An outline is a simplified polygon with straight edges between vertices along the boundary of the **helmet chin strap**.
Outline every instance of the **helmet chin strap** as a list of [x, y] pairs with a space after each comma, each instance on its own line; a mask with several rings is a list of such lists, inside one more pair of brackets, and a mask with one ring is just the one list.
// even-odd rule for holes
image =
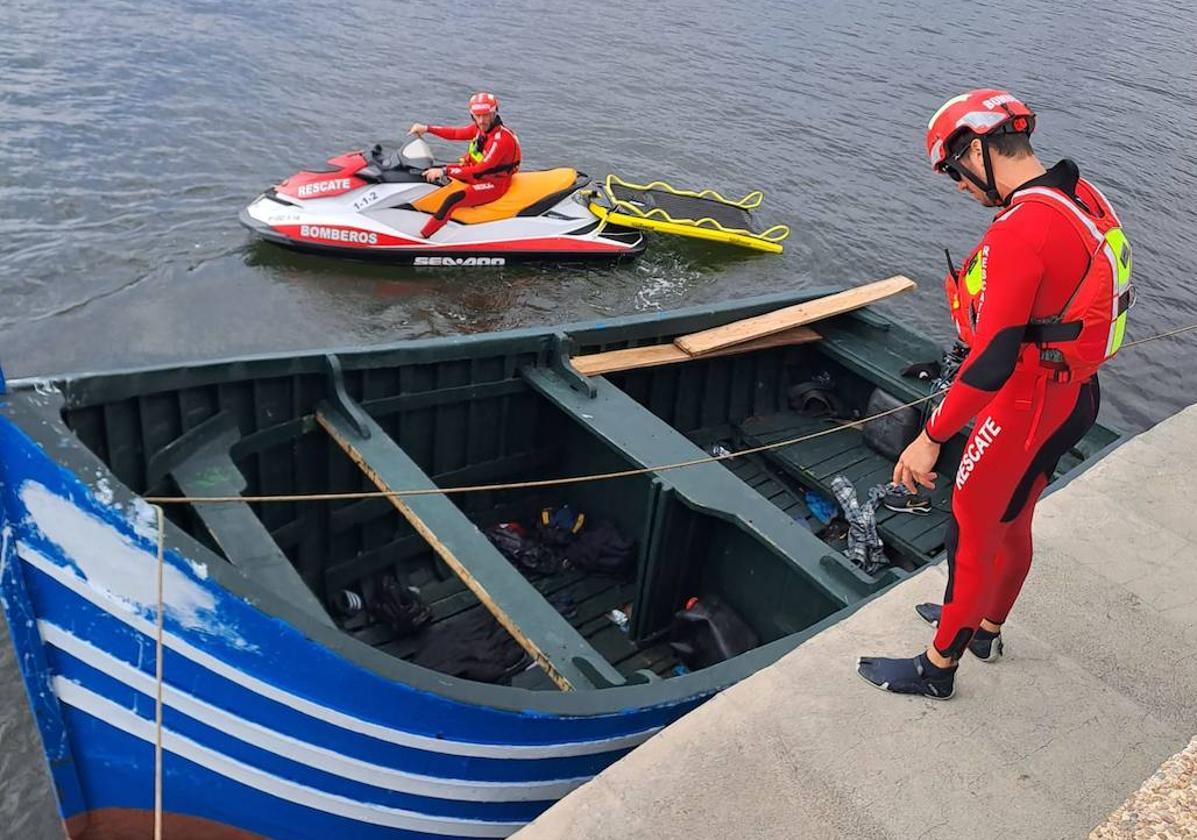
[[966, 166], [958, 166], [957, 170], [980, 190], [984, 193], [987, 198], [996, 206], [1004, 206], [1007, 202], [1003, 200], [996, 187], [994, 177], [988, 136], [983, 135], [978, 138], [981, 143], [985, 179], [983, 180], [977, 176]]
[[981, 187], [985, 192], [987, 198], [997, 206], [1004, 206], [1006, 202], [1001, 197], [996, 187], [990, 153], [989, 136], [982, 136], [981, 141], [986, 180], [986, 185]]

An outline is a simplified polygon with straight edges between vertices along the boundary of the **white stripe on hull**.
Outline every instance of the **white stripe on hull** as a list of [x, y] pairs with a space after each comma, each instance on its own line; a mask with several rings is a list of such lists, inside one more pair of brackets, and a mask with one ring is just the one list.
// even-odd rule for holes
[[[495, 802], [558, 800], [590, 778], [520, 782], [491, 782], [463, 779], [450, 779], [411, 773], [353, 758], [306, 742], [237, 716], [177, 689], [169, 684], [163, 684], [163, 703], [210, 727], [253, 746], [318, 770], [366, 784], [403, 793], [461, 801]], [[38, 629], [44, 641], [152, 699], [156, 696], [156, 684], [153, 677], [45, 620], [39, 620]]]
[[[555, 758], [595, 754], [634, 747], [645, 741], [662, 727], [656, 727], [627, 735], [604, 739], [543, 745], [512, 745], [479, 743], [429, 737], [387, 727], [306, 699], [254, 677], [197, 648], [170, 632], [164, 634], [164, 644], [170, 649], [218, 675], [255, 693], [322, 721], [347, 730], [403, 746], [435, 753], [488, 758], [521, 759]], [[16, 553], [26, 562], [85, 600], [144, 635], [150, 645], [157, 634], [155, 628], [148, 620], [117, 607], [71, 570], [59, 565], [22, 540], [17, 544]]]
[[[455, 836], [482, 837], [506, 837], [525, 824], [520, 822], [496, 822], [427, 815], [377, 804], [363, 803], [341, 796], [324, 792], [262, 771], [215, 752], [165, 727], [162, 732], [163, 749], [213, 772], [258, 791], [289, 802], [352, 820], [399, 829]], [[60, 701], [149, 744], [155, 741], [154, 723], [73, 682], [60, 677], [53, 677], [52, 686]]]

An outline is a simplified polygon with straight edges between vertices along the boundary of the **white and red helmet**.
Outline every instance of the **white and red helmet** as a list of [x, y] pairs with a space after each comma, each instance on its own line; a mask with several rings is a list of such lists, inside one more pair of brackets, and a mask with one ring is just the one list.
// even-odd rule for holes
[[950, 147], [959, 134], [969, 132], [981, 137], [1007, 133], [1024, 133], [1029, 135], [1034, 131], [1036, 116], [1029, 107], [1007, 91], [996, 89], [977, 89], [954, 97], [942, 105], [930, 119], [926, 136], [926, 149], [932, 168], [938, 172], [944, 171]]
[[477, 92], [469, 99], [469, 110], [472, 115], [478, 116], [496, 113], [498, 109], [498, 99], [492, 94], [488, 92]]

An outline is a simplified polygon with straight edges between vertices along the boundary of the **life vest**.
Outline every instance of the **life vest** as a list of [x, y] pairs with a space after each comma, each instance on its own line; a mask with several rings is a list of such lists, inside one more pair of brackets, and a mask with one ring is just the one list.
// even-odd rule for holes
[[516, 159], [509, 163], [496, 165], [480, 175], [514, 174], [519, 168], [521, 162], [518, 137], [499, 120], [486, 134], [480, 132], [476, 134], [470, 142], [465, 153], [460, 160], [460, 164], [466, 166], [480, 163], [484, 160], [487, 147], [490, 142], [497, 142], [501, 131], [507, 132], [514, 142], [516, 153]]
[[951, 317], [960, 341], [971, 348], [974, 343], [977, 320], [979, 299], [984, 288], [984, 271], [981, 260], [984, 245], [979, 245], [964, 263], [960, 272], [949, 264], [949, 270], [944, 279], [945, 291]]
[[478, 163], [482, 161], [484, 157], [483, 148], [485, 141], [484, 135], [477, 133], [470, 143], [465, 154], [461, 159], [461, 163], [465, 164], [470, 163]]
[[[1059, 314], [1048, 318], [1031, 320], [1024, 334], [1024, 342], [1038, 347], [1038, 364], [1051, 371], [1055, 381], [1084, 381], [1119, 350], [1125, 334], [1126, 315], [1133, 298], [1131, 283], [1132, 250], [1113, 208], [1097, 189], [1084, 180], [1078, 180], [1077, 187], [1095, 207], [1084, 207], [1057, 188], [1032, 187], [1017, 191], [1008, 206], [994, 221], [998, 221], [1022, 204], [1030, 202], [1046, 205], [1063, 214], [1084, 241], [1089, 255], [1088, 266]], [[979, 304], [984, 291], [988, 247], [983, 242], [965, 263], [959, 275], [950, 270], [944, 281], [950, 311], [961, 341], [971, 346], [974, 341]]]

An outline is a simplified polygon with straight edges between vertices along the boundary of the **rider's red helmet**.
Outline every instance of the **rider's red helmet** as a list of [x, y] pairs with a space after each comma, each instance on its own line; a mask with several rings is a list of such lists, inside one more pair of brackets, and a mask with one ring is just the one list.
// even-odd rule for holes
[[1024, 133], [1030, 136], [1035, 126], [1035, 115], [1027, 105], [1006, 91], [995, 89], [976, 89], [952, 98], [939, 108], [929, 121], [925, 147], [933, 169], [942, 173], [952, 143], [959, 134], [968, 131], [980, 136], [1007, 133]]
[[469, 110], [472, 115], [482, 115], [496, 113], [498, 109], [498, 100], [493, 94], [486, 92], [480, 92], [473, 95], [469, 101]]

